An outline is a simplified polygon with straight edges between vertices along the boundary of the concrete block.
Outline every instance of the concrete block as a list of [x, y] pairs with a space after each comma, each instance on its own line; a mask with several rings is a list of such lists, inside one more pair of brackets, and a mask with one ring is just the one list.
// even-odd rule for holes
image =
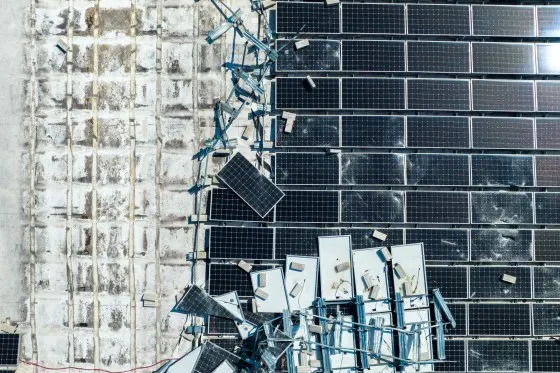
[[174, 36], [185, 37], [192, 37], [193, 33], [193, 26], [192, 22], [185, 22], [186, 19], [190, 20], [194, 19], [193, 8], [192, 6], [164, 6], [163, 11], [162, 33], [164, 37]]
[[119, 155], [109, 152], [100, 150], [98, 153], [97, 169], [98, 183], [102, 185], [111, 184], [120, 184], [122, 185], [130, 183], [130, 159], [129, 155]]
[[128, 246], [129, 228], [128, 223], [112, 223], [99, 223], [97, 229], [97, 251], [99, 257], [118, 260], [119, 259], [128, 259]]
[[128, 218], [129, 202], [129, 187], [116, 187], [112, 185], [105, 187], [99, 187], [97, 193], [98, 198], [97, 203], [98, 221], [107, 221], [124, 220]]
[[338, 273], [343, 272], [350, 269], [350, 262], [344, 262], [335, 266], [335, 271]]
[[129, 290], [129, 274], [128, 261], [124, 261], [117, 263], [98, 263], [99, 285], [99, 289], [100, 293], [104, 293], [112, 295], [118, 295], [127, 293]]
[[187, 184], [193, 180], [193, 164], [191, 155], [187, 154], [163, 153], [161, 160], [162, 182], [166, 184]]
[[189, 42], [170, 42], [164, 41], [162, 44], [162, 57], [163, 71], [168, 74], [176, 74], [188, 79], [192, 79], [193, 65], [192, 66], [193, 44]]
[[372, 235], [372, 237], [377, 239], [381, 241], [385, 241], [387, 237], [387, 234], [381, 232], [376, 230], [373, 230]]

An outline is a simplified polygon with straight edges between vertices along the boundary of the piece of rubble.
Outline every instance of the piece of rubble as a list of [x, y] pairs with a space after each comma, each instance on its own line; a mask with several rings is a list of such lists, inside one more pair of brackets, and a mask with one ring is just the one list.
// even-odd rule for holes
[[385, 241], [387, 237], [387, 234], [385, 234], [379, 231], [375, 230], [373, 230], [372, 235], [372, 237], [377, 239], [381, 241]]
[[61, 38], [57, 41], [56, 47], [64, 53], [66, 54], [67, 53], [69, 48], [67, 43]]
[[384, 247], [380, 249], [381, 253], [381, 254], [386, 262], [387, 262], [392, 260], [392, 256], [387, 247]]
[[335, 266], [335, 271], [338, 273], [346, 271], [350, 269], [350, 262], [346, 261], [347, 262], [344, 262]]
[[256, 295], [264, 300], [266, 300], [267, 299], [269, 295], [268, 292], [261, 288], [257, 288], [254, 293]]
[[516, 284], [517, 277], [507, 274], [503, 273], [501, 277], [501, 281], [511, 284]]
[[242, 260], [240, 260], [237, 265], [246, 272], [248, 273], [251, 272], [252, 268], [252, 265]]
[[290, 292], [290, 296], [294, 298], [298, 296], [302, 291], [303, 289], [303, 285], [299, 282], [297, 282], [294, 286]]
[[307, 39], [302, 39], [304, 40], [300, 40], [296, 42], [295, 42], [294, 46], [296, 50], [299, 50], [304, 48], [308, 46], [309, 46], [309, 40]]
[[307, 75], [305, 80], [309, 87], [313, 89], [316, 88], [316, 85], [312, 78], [308, 75]]
[[404, 279], [407, 275], [405, 271], [400, 264], [399, 265], [398, 263], [394, 265], [394, 270], [397, 275], [400, 279]]
[[305, 264], [293, 261], [290, 265], [290, 269], [297, 271], [303, 271], [305, 268]]

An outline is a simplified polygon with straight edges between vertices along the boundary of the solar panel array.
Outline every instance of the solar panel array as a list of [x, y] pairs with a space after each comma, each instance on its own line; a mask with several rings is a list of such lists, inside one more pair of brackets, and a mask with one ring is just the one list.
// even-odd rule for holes
[[[446, 329], [446, 363], [433, 365], [436, 371], [513, 371], [560, 372], [560, 345], [549, 338], [560, 333], [560, 99], [560, 42], [560, 6], [546, 5], [544, 0], [525, 5], [498, 5], [463, 1], [454, 3], [406, 1], [343, 2], [329, 7], [320, 1], [278, 1], [272, 22], [277, 29], [279, 57], [275, 65], [276, 78], [271, 91], [275, 115], [271, 120], [271, 137], [275, 146], [271, 159], [272, 178], [286, 196], [264, 217], [259, 216], [228, 189], [212, 189], [210, 199], [208, 244], [210, 293], [219, 294], [236, 288], [244, 303], [252, 293], [249, 277], [232, 262], [241, 258], [255, 262], [257, 269], [284, 265], [285, 255], [318, 255], [317, 236], [351, 234], [353, 250], [382, 245], [370, 235], [373, 228], [388, 233], [387, 245], [423, 242], [429, 288], [439, 287], [456, 319], [458, 327]], [[291, 133], [285, 132], [284, 110], [297, 114]], [[309, 47], [296, 50], [289, 40], [299, 33], [296, 39], [309, 39]], [[214, 321], [215, 333], [236, 334], [234, 330]], [[311, 76], [317, 87], [310, 89], [305, 83], [305, 75]], [[501, 280], [504, 273], [516, 278], [515, 285]]]

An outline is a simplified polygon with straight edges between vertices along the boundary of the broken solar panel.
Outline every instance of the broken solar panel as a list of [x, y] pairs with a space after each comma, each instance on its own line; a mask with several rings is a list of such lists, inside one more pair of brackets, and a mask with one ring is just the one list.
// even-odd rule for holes
[[496, 262], [516, 262], [531, 261], [533, 248], [532, 239], [532, 230], [504, 229], [473, 229], [471, 232], [471, 260], [475, 261]]
[[534, 298], [537, 299], [560, 299], [560, 267], [537, 267], [533, 268], [534, 279], [533, 286], [534, 286], [533, 290]]
[[203, 290], [195, 285], [191, 285], [186, 291], [177, 304], [173, 307], [173, 312], [177, 312], [187, 314], [192, 314], [204, 316], [209, 315], [234, 320], [238, 320], [238, 318], [222, 305]]
[[241, 358], [211, 342], [206, 342], [203, 346], [203, 348], [198, 360], [195, 368], [193, 373], [210, 373], [214, 372], [217, 367], [224, 361], [228, 361], [231, 365], [235, 367], [239, 367], [239, 364], [243, 362]]
[[464, 154], [408, 154], [406, 163], [407, 175], [407, 185], [469, 185], [469, 162], [468, 155]]
[[560, 261], [560, 230], [534, 230], [534, 243], [535, 261]]
[[501, 117], [472, 117], [472, 144], [473, 148], [519, 149], [530, 149], [534, 148], [534, 124], [532, 118], [519, 118], [513, 117], [509, 118]]
[[284, 193], [279, 189], [245, 158], [241, 153], [237, 153], [220, 171], [217, 175], [221, 181], [225, 184], [253, 209], [260, 217], [265, 217], [284, 196]]
[[448, 5], [414, 4], [407, 5], [408, 35], [470, 35], [470, 28], [469, 5]]
[[467, 349], [468, 371], [515, 372], [529, 371], [529, 341], [499, 340], [469, 340]]
[[378, 116], [371, 115], [367, 116], [342, 116], [342, 147], [362, 147], [366, 148], [383, 147], [405, 147], [405, 141], [404, 131], [405, 123], [405, 116]]
[[533, 202], [531, 193], [517, 192], [472, 192], [471, 198], [472, 200], [472, 223], [505, 224], [531, 224], [533, 221]]
[[429, 290], [439, 288], [442, 295], [445, 299], [468, 299], [468, 291], [467, 289], [468, 283], [467, 279], [468, 267], [458, 266], [426, 266], [426, 276]]
[[548, 193], [535, 193], [535, 222], [538, 224], [560, 224], [560, 193], [546, 192]]
[[404, 184], [404, 154], [394, 154], [382, 153], [378, 154], [366, 153], [343, 153], [341, 156], [341, 181], [343, 185], [400, 185]]
[[[470, 299], [531, 299], [531, 268], [527, 266], [510, 266], [508, 267], [480, 266], [470, 268]], [[508, 283], [500, 280], [503, 274], [507, 274], [513, 276], [517, 279], [515, 284]]]
[[484, 36], [509, 36], [513, 37], [518, 36], [535, 36], [534, 6], [500, 6], [478, 5], [472, 5], [473, 31], [473, 35]]
[[531, 329], [530, 304], [502, 303], [504, 304], [496, 303], [492, 304], [488, 303], [469, 304], [468, 314], [469, 316], [469, 336], [531, 336]]
[[470, 146], [469, 133], [469, 117], [447, 116], [407, 116], [407, 147], [413, 147], [436, 148], [467, 148]]
[[469, 57], [470, 55], [468, 42], [446, 42], [424, 41], [409, 41], [407, 44], [408, 68], [408, 72], [431, 72], [454, 73], [468, 73], [470, 69]]
[[[209, 274], [208, 277], [208, 291], [210, 295], [219, 295], [230, 292], [236, 291], [240, 297], [244, 297], [253, 296], [254, 294], [249, 274], [235, 264], [230, 264], [210, 263], [208, 267]], [[253, 270], [255, 271], [273, 268], [275, 265], [253, 265]]]
[[424, 246], [425, 261], [467, 261], [469, 257], [469, 243], [468, 230], [464, 229], [406, 229], [406, 243], [413, 243], [422, 242]]
[[341, 229], [341, 235], [351, 235], [352, 250], [357, 250], [382, 246], [401, 245], [404, 243], [403, 236], [403, 229], [394, 229], [378, 228], [378, 230], [388, 235], [385, 241], [381, 241], [372, 236], [373, 229], [349, 228], [351, 229]]
[[290, 133], [285, 133], [285, 121], [281, 117], [277, 117], [276, 122], [276, 147], [338, 147], [340, 135], [339, 132], [339, 116], [309, 116], [297, 115]]
[[0, 333], [0, 366], [13, 366], [18, 365], [19, 361], [20, 334], [10, 334]]
[[341, 49], [339, 41], [325, 40], [309, 40], [309, 44], [306, 48], [298, 49], [294, 48], [293, 41], [285, 40], [277, 40], [278, 58], [275, 65], [278, 72], [285, 71], [336, 71], [340, 70], [340, 63]]
[[533, 314], [533, 328], [535, 336], [549, 336], [560, 335], [560, 319], [559, 315], [560, 309], [560, 305], [556, 304], [532, 304]]
[[506, 186], [533, 186], [533, 160], [532, 156], [510, 155], [493, 155], [473, 154], [471, 159], [472, 169], [472, 185], [489, 186], [501, 185]]
[[383, 223], [404, 222], [403, 205], [403, 192], [391, 191], [341, 191], [341, 216], [342, 222], [365, 223]]
[[466, 341], [462, 340], [446, 340], [445, 343], [445, 348], [446, 360], [444, 360], [440, 363], [434, 365], [434, 371], [439, 372], [466, 372]]

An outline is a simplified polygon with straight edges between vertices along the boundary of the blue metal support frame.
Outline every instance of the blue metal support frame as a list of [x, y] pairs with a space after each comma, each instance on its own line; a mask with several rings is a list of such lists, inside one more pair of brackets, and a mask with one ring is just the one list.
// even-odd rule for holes
[[322, 345], [321, 350], [322, 359], [323, 363], [323, 372], [331, 372], [330, 356], [330, 352], [328, 347], [326, 347], [328, 338], [328, 325], [326, 319], [326, 306], [324, 298], [318, 298], [315, 303], [316, 307], [317, 315], [321, 317], [319, 320], [323, 332], [320, 337], [320, 341]]
[[[364, 304], [363, 297], [362, 295], [357, 295], [356, 298], [357, 313], [359, 326], [358, 328], [359, 336], [359, 340], [360, 348], [364, 350], [368, 350], [367, 346], [366, 331], [364, 326], [366, 323]], [[368, 369], [369, 365], [368, 354], [362, 351], [360, 354], [360, 358], [362, 362], [363, 369]]]
[[446, 357], [445, 352], [445, 348], [444, 329], [442, 321], [442, 315], [439, 306], [436, 304], [434, 304], [434, 309], [435, 317], [437, 325], [436, 324], [437, 347], [438, 359], [445, 359]]
[[[403, 300], [400, 292], [395, 292], [395, 300], [397, 321], [397, 325], [399, 329], [403, 329], [405, 327], [404, 320], [404, 313]], [[398, 331], [399, 352], [399, 356], [402, 361], [406, 361], [408, 355], [407, 351], [406, 342], [406, 338], [404, 332]]]
[[442, 296], [440, 291], [437, 288], [432, 290], [434, 297], [435, 305], [440, 308], [440, 309], [454, 328], [456, 327], [456, 322], [451, 312]]
[[[290, 312], [287, 310], [283, 310], [283, 321], [284, 333], [290, 337], [293, 337], [292, 325], [291, 323]], [[295, 367], [293, 355], [293, 349], [290, 345], [286, 351], [287, 367], [289, 373], [295, 373]]]

